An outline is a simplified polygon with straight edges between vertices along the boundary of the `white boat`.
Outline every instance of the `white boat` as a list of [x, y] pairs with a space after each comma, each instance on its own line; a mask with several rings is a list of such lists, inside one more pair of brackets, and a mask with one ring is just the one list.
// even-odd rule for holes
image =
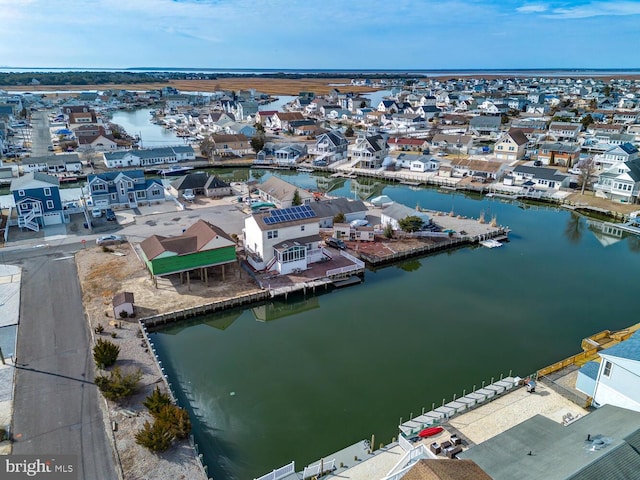
[[193, 169], [193, 167], [187, 166], [183, 166], [173, 165], [167, 169], [163, 169], [158, 171], [159, 174], [165, 176], [175, 176], [180, 175], [187, 172], [188, 171]]
[[480, 241], [479, 243], [484, 246], [488, 248], [494, 248], [502, 246], [502, 243], [494, 239], [486, 239], [488, 240]]

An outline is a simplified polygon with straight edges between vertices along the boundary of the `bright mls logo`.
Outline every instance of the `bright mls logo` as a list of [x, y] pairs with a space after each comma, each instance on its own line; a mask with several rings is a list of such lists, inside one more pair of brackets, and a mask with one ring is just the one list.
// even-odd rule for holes
[[77, 480], [77, 456], [72, 455], [52, 456], [22, 455], [11, 455], [3, 458], [0, 464], [0, 478], [3, 480], [21, 480], [34, 478], [38, 479], [57, 480]]

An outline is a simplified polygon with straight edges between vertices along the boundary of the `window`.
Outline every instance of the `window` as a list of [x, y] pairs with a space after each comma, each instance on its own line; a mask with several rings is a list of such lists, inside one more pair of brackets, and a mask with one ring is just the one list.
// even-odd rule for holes
[[267, 231], [267, 238], [269, 239], [273, 239], [278, 238], [278, 231], [276, 230], [272, 231]]
[[603, 376], [608, 377], [610, 377], [612, 368], [612, 365], [610, 361], [606, 360], [605, 361], [603, 373]]
[[146, 192], [144, 191], [136, 191], [136, 198], [138, 199], [142, 199], [146, 198]]
[[159, 189], [156, 188], [151, 191], [151, 194], [154, 196], [160, 196], [161, 193]]
[[19, 190], [18, 192], [18, 196], [22, 197], [25, 196], [25, 191], [23, 190]]
[[127, 181], [127, 189], [129, 189], [129, 190], [133, 188], [133, 183], [129, 181]]
[[304, 231], [305, 230], [305, 226], [303, 225], [301, 225], [301, 231]]
[[44, 190], [44, 195], [47, 196], [51, 196], [51, 189], [47, 187], [45, 187]]
[[47, 209], [52, 209], [54, 208], [54, 204], [53, 200], [48, 200], [47, 199], [46, 204]]
[[299, 247], [295, 247], [287, 250], [281, 254], [281, 263], [287, 263], [299, 260], [306, 259], [306, 248], [301, 246]]
[[92, 191], [106, 191], [106, 187], [105, 185], [101, 183], [97, 183], [97, 184], [92, 185]]

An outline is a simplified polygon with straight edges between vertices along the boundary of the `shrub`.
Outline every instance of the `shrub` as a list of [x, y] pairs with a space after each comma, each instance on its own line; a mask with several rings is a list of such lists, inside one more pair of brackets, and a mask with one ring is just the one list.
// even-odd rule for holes
[[123, 310], [119, 313], [120, 318], [124, 319], [128, 317], [129, 316], [127, 311]]
[[110, 253], [114, 250], [108, 247], [103, 245], [102, 247], [102, 251], [106, 253]]
[[98, 324], [94, 329], [95, 333], [100, 334], [104, 332], [104, 328], [102, 324]]
[[149, 411], [154, 417], [164, 406], [171, 405], [171, 401], [168, 395], [160, 391], [159, 387], [156, 387], [151, 394], [147, 396], [143, 404]]
[[8, 433], [6, 429], [2, 428], [0, 428], [0, 442], [1, 442], [8, 439]]
[[106, 398], [113, 401], [118, 401], [127, 397], [134, 393], [137, 389], [140, 381], [142, 377], [142, 373], [140, 369], [127, 373], [123, 373], [119, 367], [115, 367], [113, 371], [109, 372], [109, 376], [100, 375], [95, 378], [95, 383]]
[[384, 235], [385, 237], [390, 239], [393, 238], [394, 233], [392, 225], [390, 223], [386, 223], [384, 227]]
[[169, 425], [156, 422], [152, 424], [146, 421], [142, 429], [135, 434], [135, 439], [136, 443], [145, 447], [154, 452], [162, 452], [168, 449], [171, 443], [173, 436]]
[[156, 420], [156, 423], [164, 424], [168, 425], [173, 436], [178, 439], [186, 439], [191, 431], [191, 422], [187, 411], [175, 405], [164, 405], [155, 416]]
[[106, 368], [111, 366], [115, 363], [120, 352], [120, 347], [107, 340], [98, 339], [95, 346], [93, 348], [93, 356], [97, 366], [101, 368]]

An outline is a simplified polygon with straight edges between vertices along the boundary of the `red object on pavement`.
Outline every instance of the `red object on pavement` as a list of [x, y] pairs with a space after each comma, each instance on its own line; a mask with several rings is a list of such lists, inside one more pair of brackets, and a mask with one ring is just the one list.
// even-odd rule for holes
[[426, 428], [419, 432], [418, 436], [422, 438], [424, 438], [432, 436], [437, 434], [443, 431], [443, 427], [428, 427], [430, 428]]

